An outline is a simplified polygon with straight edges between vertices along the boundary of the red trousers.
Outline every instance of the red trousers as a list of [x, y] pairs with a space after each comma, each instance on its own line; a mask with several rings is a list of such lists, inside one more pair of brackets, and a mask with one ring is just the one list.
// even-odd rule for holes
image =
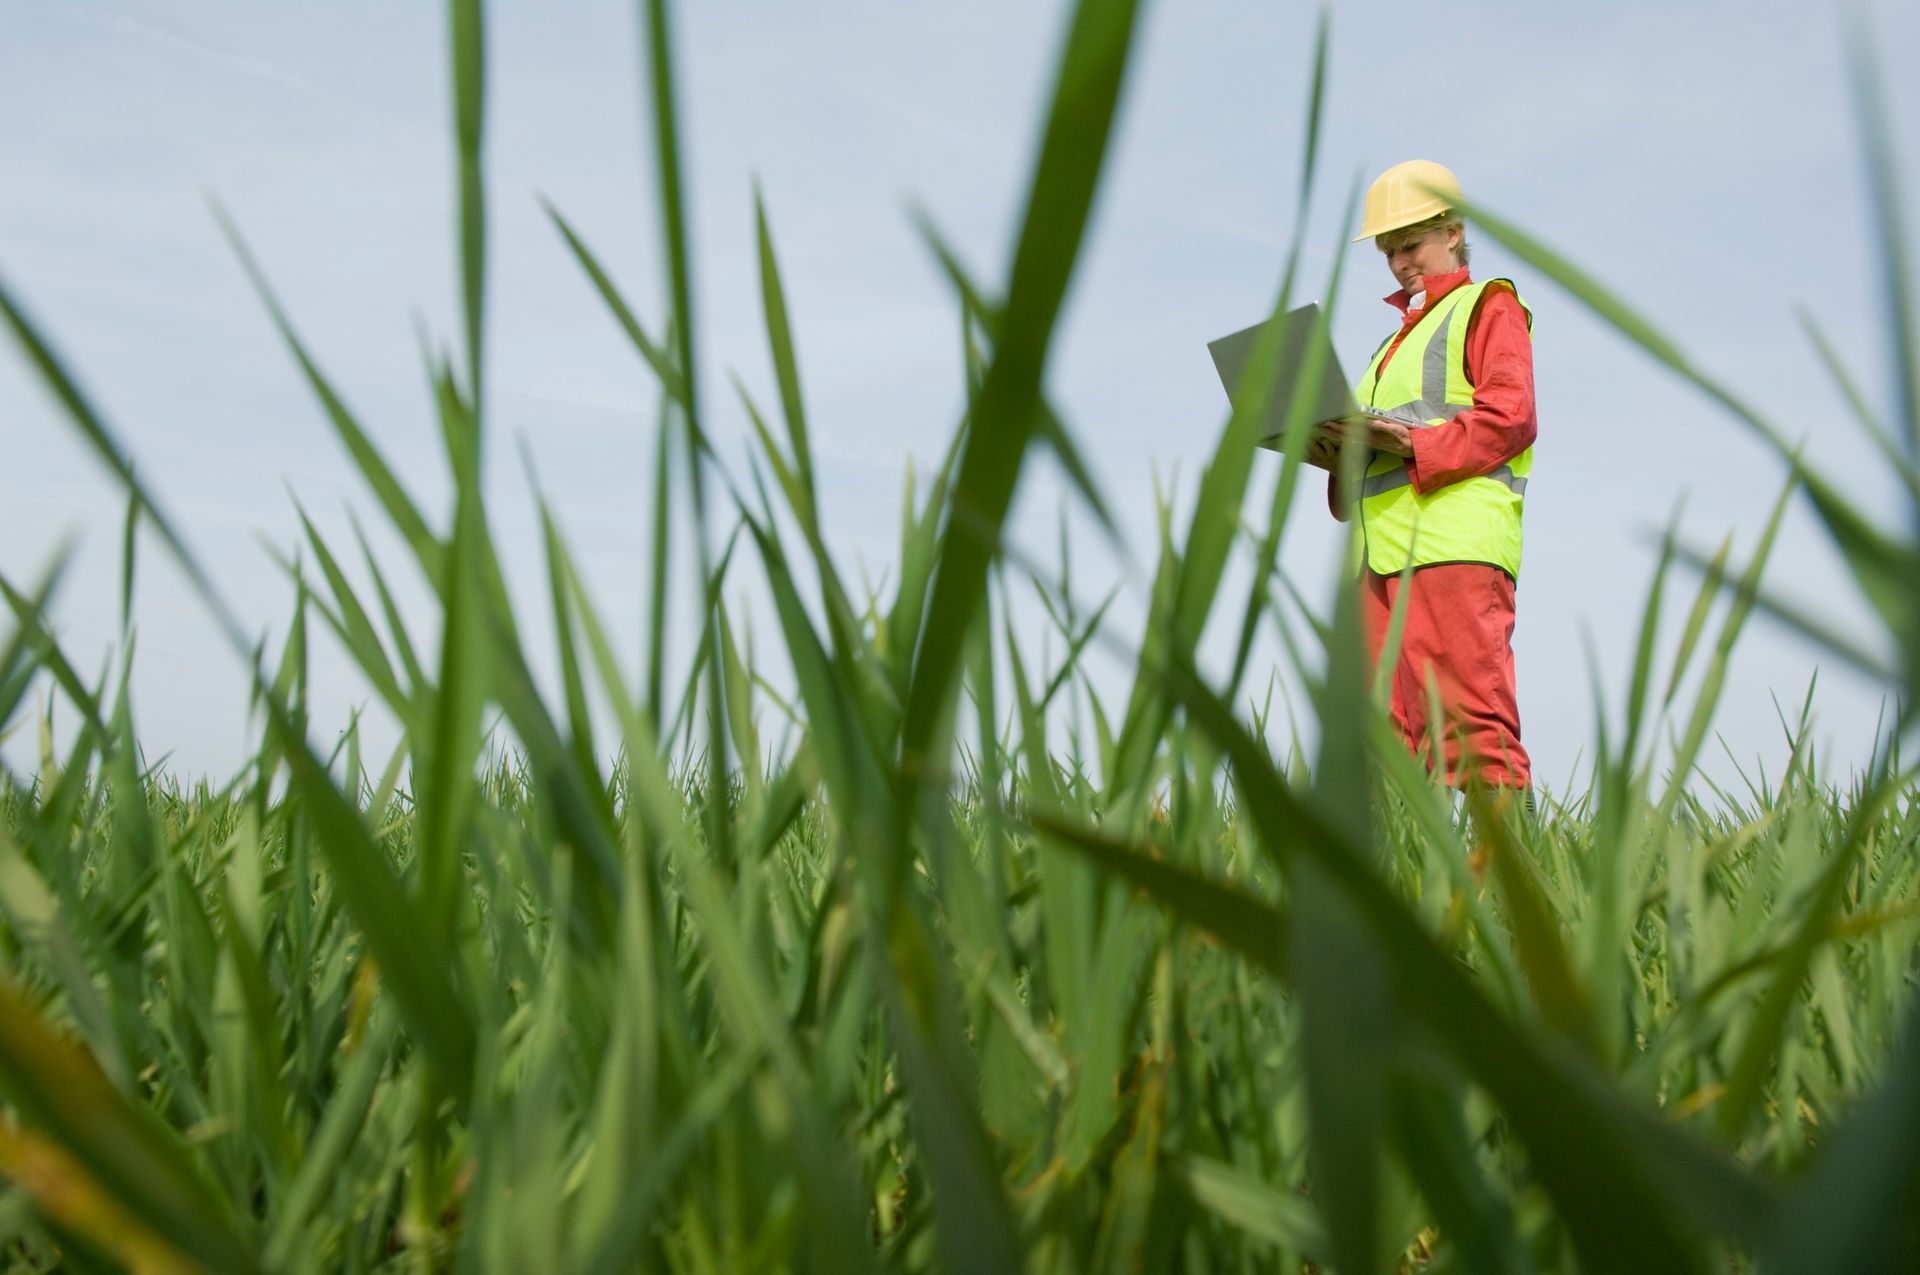
[[[1515, 625], [1515, 582], [1502, 570], [1485, 564], [1461, 563], [1420, 567], [1407, 578], [1407, 605], [1399, 656], [1392, 675], [1391, 716], [1415, 756], [1428, 746], [1430, 731], [1439, 735], [1447, 782], [1457, 788], [1477, 772], [1484, 783], [1515, 788], [1530, 787], [1530, 761], [1521, 741], [1511, 636]], [[1400, 577], [1363, 572], [1360, 583], [1362, 617], [1372, 662], [1377, 667], [1401, 583]], [[1429, 677], [1433, 683], [1444, 719], [1436, 733], [1429, 719]]]

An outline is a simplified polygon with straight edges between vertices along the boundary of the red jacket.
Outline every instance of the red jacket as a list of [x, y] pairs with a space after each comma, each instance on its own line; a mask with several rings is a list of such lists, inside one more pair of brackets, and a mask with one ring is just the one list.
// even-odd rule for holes
[[[1526, 314], [1509, 288], [1488, 288], [1469, 321], [1466, 339], [1466, 370], [1474, 387], [1472, 407], [1440, 425], [1409, 430], [1414, 455], [1406, 461], [1415, 491], [1425, 494], [1453, 483], [1490, 472], [1513, 459], [1534, 442], [1537, 431], [1530, 338]], [[1404, 288], [1382, 299], [1402, 312], [1402, 324], [1382, 361], [1383, 370], [1395, 355], [1405, 337], [1435, 302], [1455, 288], [1472, 282], [1467, 268], [1449, 274], [1424, 276], [1425, 305], [1409, 310], [1410, 296]], [[1329, 476], [1329, 504], [1338, 518], [1341, 508], [1336, 477]]]

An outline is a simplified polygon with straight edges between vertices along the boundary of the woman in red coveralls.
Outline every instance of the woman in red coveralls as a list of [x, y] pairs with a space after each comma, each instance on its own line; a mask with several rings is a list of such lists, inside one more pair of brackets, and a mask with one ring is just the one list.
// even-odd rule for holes
[[[1522, 789], [1530, 787], [1530, 763], [1521, 739], [1512, 648], [1521, 505], [1536, 429], [1529, 314], [1509, 280], [1472, 283], [1454, 175], [1436, 163], [1415, 160], [1388, 170], [1369, 189], [1361, 238], [1372, 237], [1401, 288], [1384, 299], [1399, 313], [1399, 326], [1377, 352], [1359, 391], [1360, 401], [1406, 419], [1369, 418], [1322, 424], [1309, 448], [1308, 461], [1335, 472], [1342, 442], [1350, 438], [1372, 450], [1360, 493], [1343, 491], [1336, 472], [1328, 496], [1336, 517], [1362, 520], [1361, 607], [1373, 659], [1378, 662], [1406, 568], [1406, 622], [1392, 685], [1391, 713], [1409, 748], [1418, 755], [1438, 733], [1448, 782], [1460, 787], [1476, 776], [1485, 784]], [[1429, 679], [1445, 718], [1437, 733], [1428, 722]]]

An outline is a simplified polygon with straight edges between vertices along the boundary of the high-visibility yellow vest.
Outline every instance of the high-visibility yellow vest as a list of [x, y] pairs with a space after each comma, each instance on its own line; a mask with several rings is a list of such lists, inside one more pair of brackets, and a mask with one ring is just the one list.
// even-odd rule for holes
[[[1411, 561], [1416, 567], [1458, 562], [1480, 562], [1501, 568], [1517, 581], [1521, 555], [1523, 498], [1532, 458], [1531, 447], [1491, 474], [1454, 483], [1424, 495], [1414, 489], [1404, 457], [1378, 453], [1368, 464], [1359, 502], [1362, 564], [1375, 573], [1395, 574]], [[1473, 404], [1473, 388], [1466, 371], [1466, 330], [1485, 289], [1497, 284], [1517, 292], [1510, 280], [1497, 279], [1458, 286], [1434, 303], [1401, 342], [1386, 370], [1380, 369], [1392, 340], [1377, 350], [1355, 392], [1360, 404], [1385, 412], [1416, 429], [1443, 424]], [[1521, 301], [1531, 331], [1532, 311]]]

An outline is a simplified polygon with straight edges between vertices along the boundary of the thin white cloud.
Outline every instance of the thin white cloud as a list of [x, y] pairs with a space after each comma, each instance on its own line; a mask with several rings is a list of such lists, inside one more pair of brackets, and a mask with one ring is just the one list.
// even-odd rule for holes
[[68, 24], [145, 45], [182, 60], [217, 69], [324, 103], [331, 110], [378, 123], [384, 128], [401, 129], [416, 135], [426, 132], [413, 123], [372, 109], [364, 100], [333, 92], [270, 60], [218, 47], [197, 37], [117, 9], [94, 4], [77, 4], [69, 0], [35, 0], [35, 6], [42, 14]]
[[44, 14], [69, 23], [139, 41], [184, 58], [299, 92], [320, 95], [310, 82], [262, 59], [227, 52], [153, 23], [129, 16], [124, 12], [108, 12], [98, 8], [41, 0], [38, 6]]

